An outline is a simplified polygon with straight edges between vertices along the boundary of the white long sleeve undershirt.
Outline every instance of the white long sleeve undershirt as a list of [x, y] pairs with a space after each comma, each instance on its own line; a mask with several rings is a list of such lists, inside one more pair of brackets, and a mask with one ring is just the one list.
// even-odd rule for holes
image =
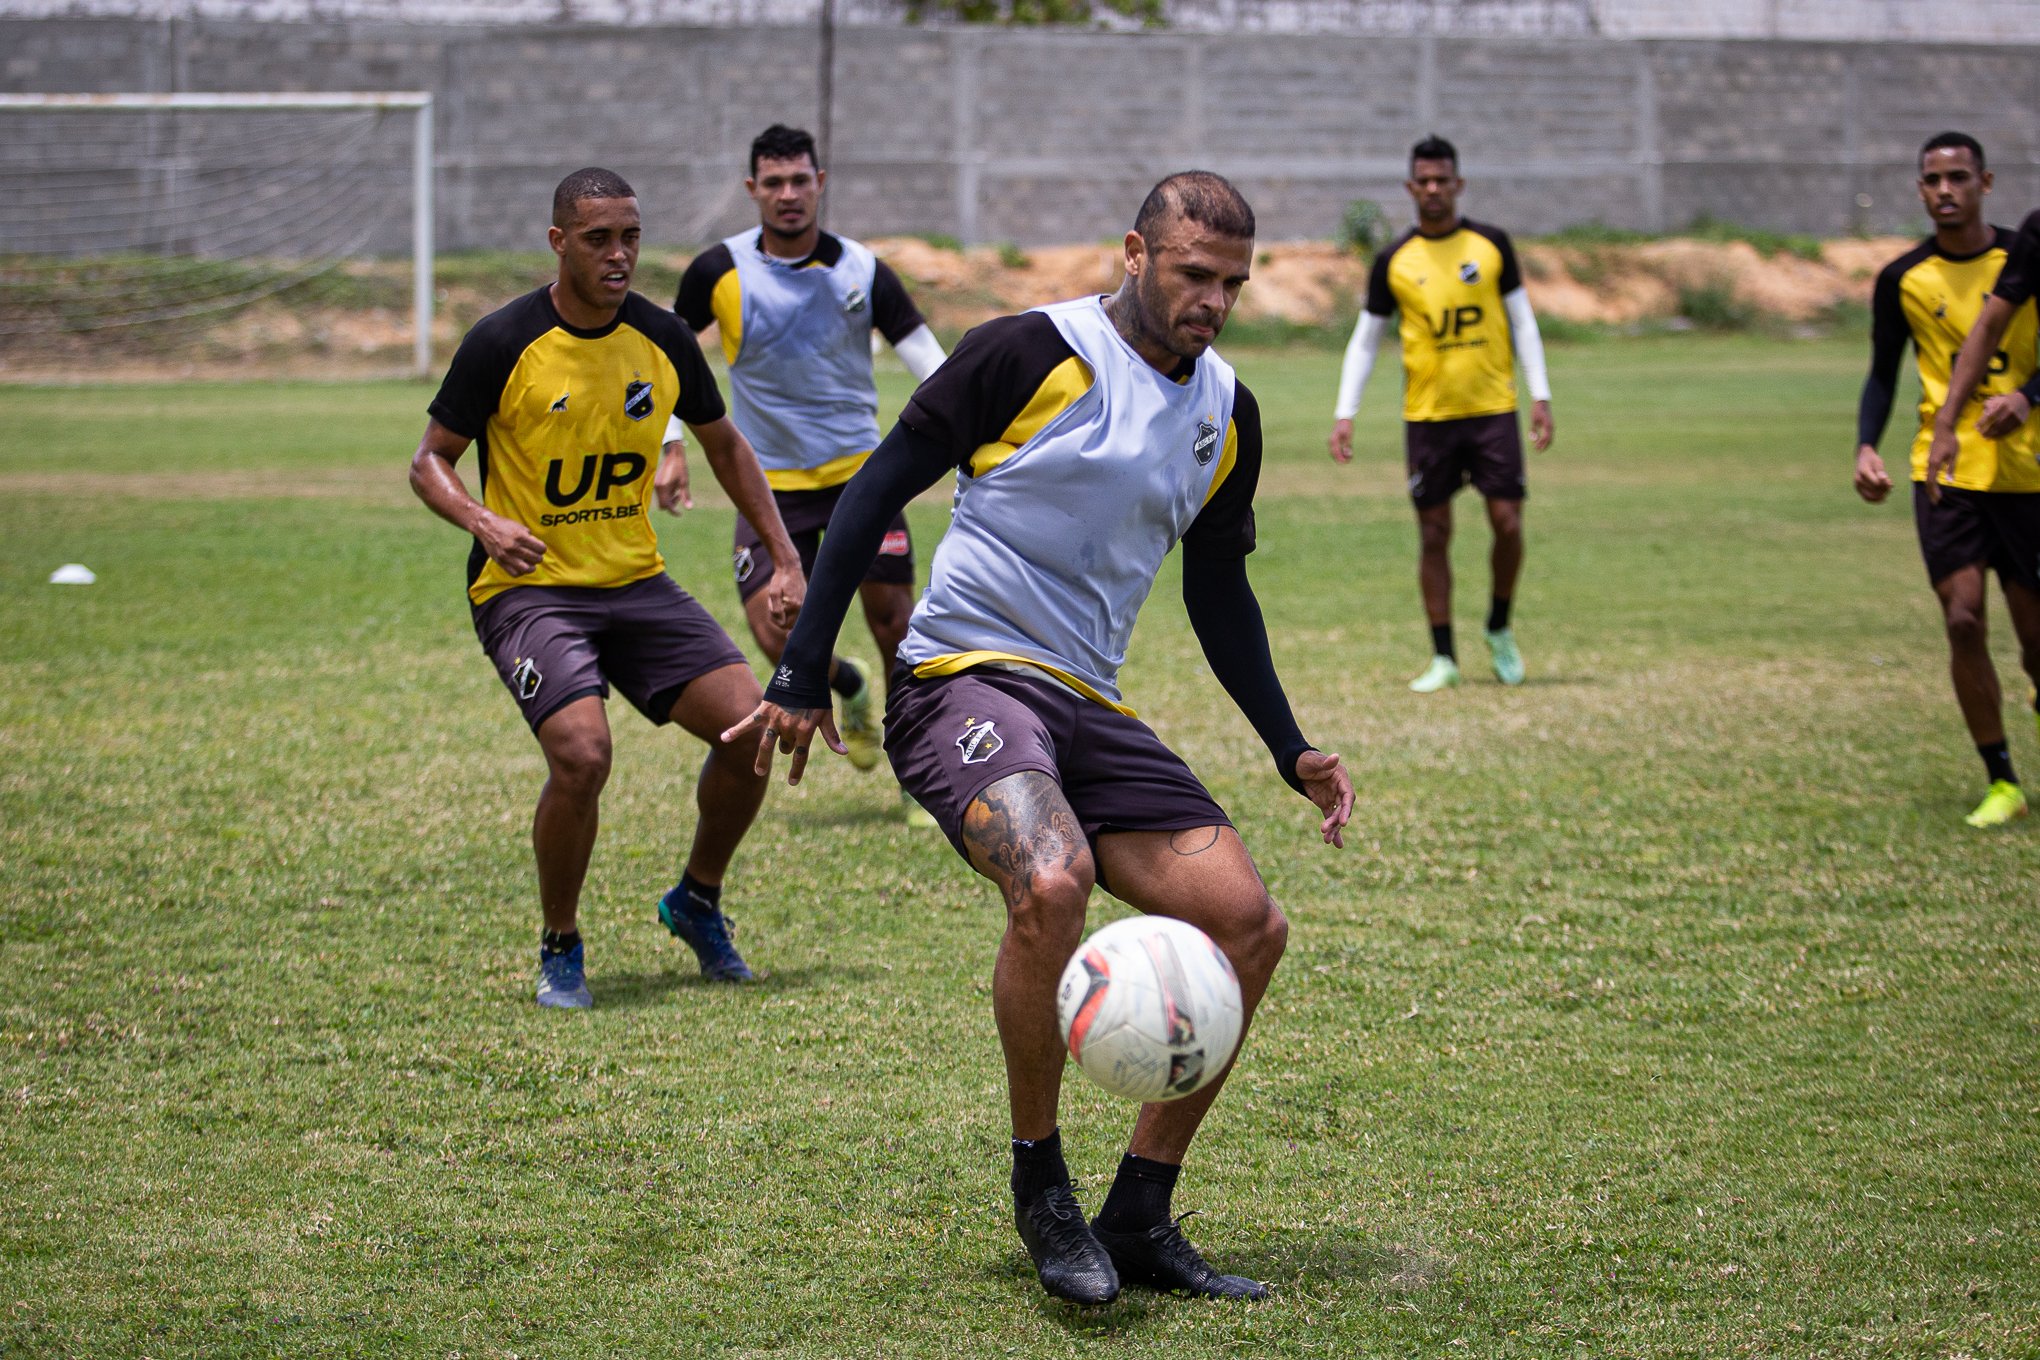
[[[1345, 350], [1334, 418], [1348, 421], [1356, 415], [1390, 318], [1363, 311]], [[1526, 289], [1518, 288], [1503, 298], [1512, 333], [1513, 346], [1523, 370], [1525, 386], [1533, 401], [1550, 401], [1551, 393], [1542, 340]]]
[[929, 326], [925, 323], [893, 345], [895, 352], [918, 382], [924, 382], [944, 362], [946, 355], [940, 343]]
[[1541, 336], [1526, 289], [1520, 287], [1503, 298], [1511, 327], [1513, 344], [1524, 374], [1525, 385], [1533, 401], [1550, 401], [1551, 393]]
[[1345, 350], [1335, 411], [1335, 420], [1350, 420], [1358, 413], [1364, 391], [1390, 318], [1363, 310]]

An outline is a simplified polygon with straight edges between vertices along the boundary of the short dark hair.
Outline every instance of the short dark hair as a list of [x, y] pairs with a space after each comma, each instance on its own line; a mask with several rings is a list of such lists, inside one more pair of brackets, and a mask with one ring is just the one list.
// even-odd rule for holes
[[1984, 148], [1976, 138], [1966, 133], [1951, 130], [1939, 133], [1928, 139], [1920, 148], [1919, 161], [1923, 167], [1925, 155], [1934, 150], [1950, 148], [1967, 149], [1972, 155], [1977, 171], [1982, 172], [1986, 167]]
[[1144, 200], [1136, 216], [1133, 230], [1152, 245], [1159, 228], [1176, 215], [1200, 224], [1227, 238], [1252, 240], [1257, 229], [1253, 210], [1232, 182], [1211, 171], [1193, 170], [1172, 174], [1156, 184]]
[[749, 159], [749, 175], [755, 177], [760, 159], [787, 160], [805, 156], [815, 168], [820, 169], [814, 137], [805, 130], [775, 123], [755, 138], [750, 146]]
[[1434, 133], [1428, 135], [1413, 146], [1410, 153], [1410, 160], [1412, 165], [1419, 160], [1440, 160], [1450, 162], [1456, 172], [1458, 168], [1458, 156], [1453, 144]]
[[564, 229], [573, 223], [577, 203], [584, 199], [636, 198], [635, 190], [619, 175], [601, 167], [586, 167], [573, 172], [560, 181], [553, 195], [552, 220], [554, 226]]

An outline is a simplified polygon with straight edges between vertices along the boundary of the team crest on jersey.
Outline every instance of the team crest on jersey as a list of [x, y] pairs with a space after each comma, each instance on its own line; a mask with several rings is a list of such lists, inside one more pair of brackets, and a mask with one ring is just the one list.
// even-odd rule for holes
[[744, 545], [733, 552], [733, 569], [736, 582], [740, 584], [747, 582], [753, 573], [755, 566], [752, 547]]
[[1480, 271], [1477, 263], [1470, 260], [1462, 263], [1459, 267], [1458, 273], [1462, 281], [1467, 284], [1479, 283]]
[[879, 550], [879, 555], [901, 557], [910, 555], [910, 540], [908, 530], [893, 530], [886, 533]]
[[1196, 438], [1193, 447], [1193, 454], [1199, 467], [1209, 465], [1217, 452], [1219, 431], [1216, 426], [1207, 421], [1201, 421], [1197, 428]]
[[570, 390], [564, 392], [550, 405], [549, 413], [562, 413], [567, 411], [570, 394]]
[[529, 701], [537, 694], [542, 682], [542, 675], [531, 658], [519, 658], [510, 676], [514, 694], [521, 701]]
[[868, 300], [865, 291], [860, 288], [852, 288], [845, 297], [844, 304], [844, 309], [846, 313], [855, 315], [864, 311]]
[[653, 412], [653, 387], [651, 383], [639, 380], [634, 380], [626, 384], [624, 413], [634, 421], [642, 421]]
[[985, 720], [981, 722], [967, 722], [963, 734], [957, 739], [956, 744], [962, 754], [962, 763], [966, 765], [984, 762], [1003, 749], [1003, 738], [996, 732], [993, 720]]

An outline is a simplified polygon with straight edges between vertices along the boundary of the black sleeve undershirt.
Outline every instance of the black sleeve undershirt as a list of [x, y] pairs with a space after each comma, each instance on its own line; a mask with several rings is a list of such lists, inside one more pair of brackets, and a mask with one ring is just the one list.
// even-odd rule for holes
[[698, 334], [717, 322], [712, 305], [714, 289], [721, 277], [735, 267], [728, 246], [717, 244], [696, 257], [682, 274], [673, 310]]
[[1902, 308], [1898, 276], [1888, 269], [1879, 274], [1873, 293], [1872, 360], [1859, 400], [1858, 445], [1878, 446], [1884, 433], [1895, 401], [1900, 362], [1910, 333]]
[[927, 323], [896, 274], [884, 261], [877, 261], [872, 290], [873, 321], [876, 327], [889, 344], [896, 345]]
[[1303, 738], [1273, 665], [1264, 618], [1250, 584], [1244, 557], [1185, 549], [1183, 567], [1183, 595], [1187, 615], [1215, 677], [1248, 720], [1273, 757], [1278, 774], [1298, 793], [1306, 792], [1295, 771], [1298, 756], [1314, 748]]
[[805, 600], [764, 699], [787, 709], [829, 708], [828, 666], [845, 614], [880, 547], [888, 525], [913, 498], [957, 467], [946, 446], [898, 423], [849, 482], [832, 514], [812, 571]]

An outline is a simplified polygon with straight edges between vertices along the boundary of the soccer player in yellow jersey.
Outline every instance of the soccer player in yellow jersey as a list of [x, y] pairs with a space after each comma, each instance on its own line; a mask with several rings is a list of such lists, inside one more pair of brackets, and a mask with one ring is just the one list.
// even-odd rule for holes
[[[2040, 451], [2040, 430], [2026, 421], [2040, 386], [2036, 373], [2036, 317], [2030, 300], [1987, 296], [2000, 279], [2014, 233], [1988, 224], [1982, 206], [1992, 184], [1981, 145], [1966, 133], [1946, 132], [1929, 139], [1920, 151], [1918, 189], [1935, 231], [1880, 272], [1873, 294], [1873, 361], [1861, 398], [1854, 485], [1866, 502], [1884, 501], [1894, 484], [1877, 449], [1893, 404], [1899, 362], [1907, 337], [1913, 341], [1922, 392], [1917, 430], [1911, 444], [1914, 518], [1929, 579], [1943, 609], [1955, 696], [1987, 773], [1987, 796], [1965, 819], [1974, 827], [1996, 826], [2025, 814], [2028, 804], [2011, 762], [2003, 723], [2001, 686], [1989, 651], [1986, 626], [1986, 569], [1996, 569], [2028, 674], [2040, 680]], [[1987, 373], [1961, 378], [1955, 358], [1983, 314], [1996, 312], [2001, 323], [1989, 339]], [[1945, 454], [1932, 423], [1937, 411], [1948, 417]], [[1980, 419], [1956, 421], [1982, 399]]]
[[1407, 189], [1417, 210], [1417, 224], [1378, 256], [1370, 273], [1365, 306], [1346, 352], [1329, 445], [1334, 461], [1351, 461], [1353, 421], [1389, 318], [1400, 311], [1408, 485], [1420, 529], [1419, 584], [1432, 635], [1433, 660], [1409, 688], [1426, 694], [1461, 684], [1452, 631], [1450, 547], [1453, 497], [1469, 480], [1483, 496], [1493, 536], [1491, 555], [1492, 592], [1485, 635], [1496, 677], [1505, 685], [1521, 684], [1525, 671], [1511, 625], [1511, 607], [1523, 557], [1522, 507], [1526, 492], [1514, 368], [1519, 357], [1530, 394], [1533, 448], [1541, 452], [1552, 443], [1553, 421], [1541, 340], [1509, 237], [1497, 228], [1460, 217], [1457, 204], [1464, 187], [1453, 144], [1432, 135], [1413, 147]]
[[[549, 241], [558, 258], [557, 279], [480, 320], [466, 335], [430, 408], [428, 427], [411, 461], [410, 483], [429, 509], [473, 535], [467, 590], [478, 638], [537, 738], [549, 769], [532, 826], [543, 920], [537, 1000], [541, 1006], [591, 1006], [578, 927], [578, 901], [598, 826], [598, 800], [610, 769], [611, 738], [604, 703], [612, 683], [653, 724], [675, 722], [710, 744], [697, 787], [698, 821], [684, 873], [659, 904], [660, 920], [694, 950], [705, 976], [747, 982], [751, 973], [731, 943], [719, 902], [724, 871], [762, 801], [767, 781], [749, 756], [718, 743], [716, 735], [757, 707], [761, 690], [744, 657], [706, 610], [668, 576], [646, 513], [654, 494], [670, 513], [679, 500], [675, 469], [659, 462], [666, 419], [673, 412], [693, 430], [720, 483], [756, 526], [776, 565], [771, 608], [790, 624], [804, 596], [804, 577], [754, 454], [729, 417], [692, 333], [681, 319], [630, 290], [641, 236], [638, 204], [630, 185], [608, 170], [588, 168], [567, 176], [555, 191]], [[455, 467], [471, 443], [478, 447], [482, 500], [470, 496]]]

